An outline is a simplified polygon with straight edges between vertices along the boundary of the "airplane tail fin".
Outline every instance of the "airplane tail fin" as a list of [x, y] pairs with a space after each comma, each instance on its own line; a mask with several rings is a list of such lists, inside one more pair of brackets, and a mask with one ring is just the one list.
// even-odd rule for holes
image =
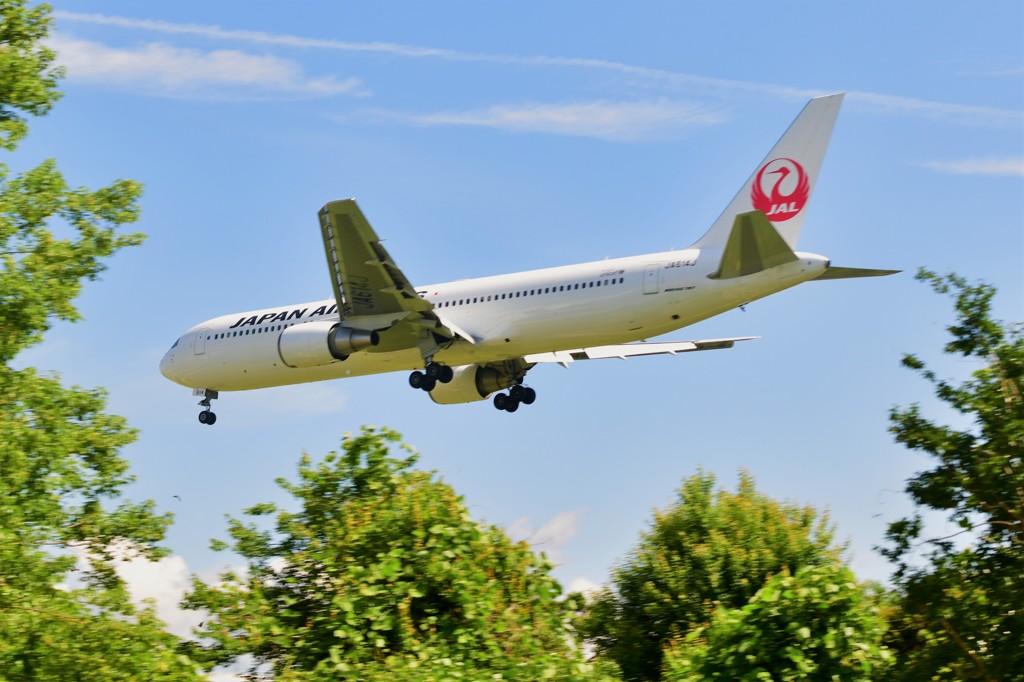
[[734, 222], [739, 215], [760, 210], [765, 216], [791, 251], [796, 245], [813, 188], [815, 184], [843, 97], [843, 92], [811, 99], [705, 235], [690, 248], [726, 248], [733, 231]]

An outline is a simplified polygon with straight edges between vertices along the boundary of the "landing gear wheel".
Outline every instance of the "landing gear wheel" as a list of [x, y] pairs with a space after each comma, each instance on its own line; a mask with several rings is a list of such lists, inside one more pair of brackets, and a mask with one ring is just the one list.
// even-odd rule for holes
[[437, 383], [437, 379], [429, 376], [425, 376], [421, 388], [425, 391], [429, 392], [433, 390]]
[[523, 387], [520, 385], [515, 385], [510, 389], [509, 394], [510, 398], [517, 401], [521, 401], [523, 394]]
[[505, 408], [505, 411], [512, 413], [516, 412], [520, 404], [519, 400], [512, 399], [510, 398]]
[[439, 363], [430, 362], [426, 367], [426, 376], [432, 378], [441, 383], [448, 383], [454, 378], [454, 370], [449, 366]]
[[526, 405], [531, 405], [535, 402], [536, 398], [536, 392], [534, 389], [527, 387], [523, 387], [522, 394], [520, 398], [519, 398], [522, 403]]
[[201, 396], [203, 399], [199, 402], [199, 406], [204, 407], [203, 411], [199, 413], [198, 418], [201, 423], [205, 425], [213, 425], [216, 421], [216, 416], [211, 409], [211, 401], [219, 397], [218, 391], [211, 389], [197, 388], [193, 390], [193, 396]]
[[417, 389], [423, 388], [424, 383], [427, 378], [425, 374], [419, 371], [415, 371], [410, 374], [409, 379], [409, 384], [412, 388]]
[[506, 410], [510, 400], [508, 395], [504, 393], [499, 393], [494, 396], [493, 401], [495, 408], [502, 411]]

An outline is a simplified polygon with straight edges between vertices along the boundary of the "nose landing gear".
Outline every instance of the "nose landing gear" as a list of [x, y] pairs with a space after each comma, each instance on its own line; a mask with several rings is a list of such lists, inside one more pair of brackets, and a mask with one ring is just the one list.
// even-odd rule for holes
[[199, 406], [206, 408], [198, 414], [198, 418], [199, 422], [205, 425], [212, 425], [216, 423], [217, 418], [216, 414], [212, 411], [211, 401], [218, 398], [219, 394], [216, 390], [200, 388], [195, 388], [192, 395], [202, 397]]

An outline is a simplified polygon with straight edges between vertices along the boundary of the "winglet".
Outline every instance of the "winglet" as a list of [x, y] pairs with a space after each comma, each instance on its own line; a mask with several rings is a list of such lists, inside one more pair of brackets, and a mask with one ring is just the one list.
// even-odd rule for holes
[[795, 249], [806, 211], [843, 98], [843, 92], [811, 99], [712, 226], [691, 248], [724, 248], [731, 233], [736, 215], [760, 209], [773, 224], [790, 249]]

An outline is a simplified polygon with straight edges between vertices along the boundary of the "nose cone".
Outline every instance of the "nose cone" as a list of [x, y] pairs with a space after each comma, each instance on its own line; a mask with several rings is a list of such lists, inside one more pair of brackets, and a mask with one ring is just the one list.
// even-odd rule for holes
[[174, 356], [174, 350], [170, 349], [162, 358], [159, 366], [161, 374], [170, 380], [180, 384], [179, 375], [176, 370]]

